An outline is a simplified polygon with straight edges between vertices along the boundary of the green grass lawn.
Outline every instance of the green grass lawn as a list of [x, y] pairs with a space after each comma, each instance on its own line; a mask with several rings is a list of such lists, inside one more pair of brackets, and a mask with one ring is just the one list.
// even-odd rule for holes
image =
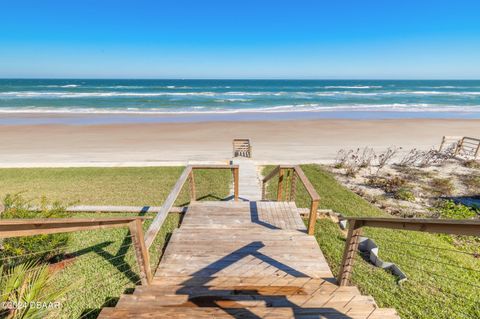
[[[23, 197], [31, 200], [34, 205], [40, 203], [40, 197], [45, 196], [50, 202], [59, 201], [65, 205], [73, 204], [108, 205], [161, 205], [183, 170], [183, 167], [150, 167], [146, 168], [62, 168], [34, 169], [0, 169], [0, 196], [22, 192]], [[70, 241], [65, 251], [72, 257], [54, 267], [60, 267], [56, 273], [55, 284], [60, 289], [67, 287], [71, 288], [62, 302], [63, 308], [51, 314], [51, 318], [77, 318], [82, 317], [95, 318], [102, 306], [114, 305], [120, 294], [134, 287], [138, 280], [138, 272], [128, 230], [125, 228], [105, 229], [70, 233]], [[195, 177], [197, 193], [197, 199], [216, 200], [228, 196], [232, 178], [230, 170], [195, 170]], [[157, 265], [168, 237], [180, 222], [180, 215], [170, 214], [149, 250], [152, 269]], [[137, 214], [99, 213], [71, 213], [72, 217], [134, 216]], [[189, 200], [189, 188], [187, 182], [175, 205], [186, 205]], [[149, 227], [151, 220], [144, 222], [144, 231]], [[146, 214], [153, 218], [155, 214]]]
[[[95, 205], [161, 205], [182, 172], [184, 167], [141, 167], [137, 168], [34, 168], [0, 169], [0, 197], [4, 198], [7, 193], [13, 194], [23, 192], [22, 196], [38, 203], [41, 196], [45, 196], [49, 201], [59, 201], [66, 205], [74, 204]], [[210, 200], [226, 197], [229, 193], [229, 187], [231, 179], [231, 170], [195, 170], [195, 175], [197, 198], [204, 198]], [[175, 204], [180, 205], [189, 202], [188, 182]]]
[[[380, 257], [387, 261], [396, 263], [408, 276], [408, 280], [398, 285], [395, 276], [364, 261], [359, 254], [356, 259], [352, 281], [365, 294], [372, 295], [380, 307], [395, 307], [402, 318], [480, 318], [480, 259], [461, 252], [471, 252], [468, 247], [455, 245], [452, 237], [447, 235], [373, 228], [364, 228], [364, 235], [374, 239], [380, 248]], [[386, 214], [340, 184], [319, 165], [303, 165], [302, 168], [321, 197], [320, 208], [331, 209], [346, 216], [386, 216]], [[328, 219], [317, 220], [315, 236], [334, 274], [337, 275], [345, 243], [345, 235], [336, 224]], [[310, 201], [303, 187], [299, 187], [296, 203], [300, 207], [308, 207]], [[276, 198], [276, 181], [272, 181], [268, 186], [269, 193], [268, 198]], [[266, 167], [264, 174], [268, 173], [273, 167]]]

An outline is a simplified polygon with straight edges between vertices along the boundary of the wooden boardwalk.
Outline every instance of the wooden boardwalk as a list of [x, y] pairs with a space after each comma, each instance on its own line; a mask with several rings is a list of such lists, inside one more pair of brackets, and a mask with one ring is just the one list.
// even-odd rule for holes
[[239, 196], [241, 200], [248, 201], [260, 201], [262, 196], [261, 191], [261, 183], [260, 178], [257, 167], [254, 161], [250, 159], [246, 158], [233, 158], [232, 163], [239, 166], [239, 188], [240, 192]]
[[350, 318], [375, 319], [399, 318], [393, 309], [382, 309], [377, 307], [372, 297], [361, 295], [357, 288], [352, 286], [338, 287], [326, 261], [314, 237], [307, 235], [305, 226], [294, 203], [253, 201], [249, 202], [194, 202], [189, 208], [180, 226], [172, 236], [151, 285], [137, 287], [132, 295], [122, 295], [115, 308], [103, 308], [99, 318], [309, 318], [345, 319]]

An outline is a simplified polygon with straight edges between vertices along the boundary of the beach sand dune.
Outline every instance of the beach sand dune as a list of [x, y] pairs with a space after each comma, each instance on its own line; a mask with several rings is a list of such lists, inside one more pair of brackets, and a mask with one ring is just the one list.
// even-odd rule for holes
[[426, 149], [438, 146], [443, 135], [456, 135], [480, 137], [480, 120], [413, 119], [375, 120], [326, 120], [278, 121], [167, 123], [109, 125], [32, 125], [0, 126], [0, 167], [65, 166], [132, 166], [180, 164], [189, 161], [225, 161], [231, 157], [231, 142], [234, 137], [247, 137], [252, 139], [254, 159], [261, 163], [306, 163], [332, 161], [339, 149], [369, 146], [377, 150], [381, 150], [391, 146]]

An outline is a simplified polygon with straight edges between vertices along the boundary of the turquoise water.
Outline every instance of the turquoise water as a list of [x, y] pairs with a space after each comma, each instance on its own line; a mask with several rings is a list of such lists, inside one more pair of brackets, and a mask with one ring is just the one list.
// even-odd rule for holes
[[118, 114], [175, 114], [260, 112], [273, 113], [298, 112], [396, 112], [440, 114], [454, 114], [461, 117], [477, 117], [480, 113], [480, 81], [451, 81], [447, 80], [435, 81], [335, 80], [95, 80], [15, 80], [1, 79], [0, 84], [0, 113], [76, 113], [89, 114], [93, 113]]

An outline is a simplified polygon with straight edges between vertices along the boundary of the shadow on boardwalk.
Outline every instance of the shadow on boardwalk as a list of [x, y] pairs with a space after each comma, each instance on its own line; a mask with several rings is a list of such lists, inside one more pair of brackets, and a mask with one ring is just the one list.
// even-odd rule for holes
[[[310, 278], [307, 275], [258, 251], [265, 246], [261, 241], [255, 241], [239, 249], [234, 251], [192, 274], [191, 278], [183, 282], [176, 293], [189, 296], [188, 301], [184, 306], [211, 307], [217, 307], [235, 318], [260, 318], [264, 316], [255, 314], [255, 308], [242, 305], [241, 301], [254, 301], [263, 302], [268, 309], [276, 309], [273, 307], [291, 308], [294, 318], [309, 317], [307, 318], [344, 319], [352, 318], [337, 310], [329, 307], [321, 308], [304, 308], [290, 301], [287, 297], [293, 295], [306, 295], [301, 286], [275, 286], [275, 280], [267, 286], [254, 284], [246, 286], [239, 285], [231, 287], [227, 286], [223, 289], [220, 287], [216, 288], [208, 284], [215, 279], [216, 274], [245, 258], [251, 256], [259, 259], [263, 262], [282, 271], [295, 278]], [[225, 281], [230, 280], [225, 276]], [[331, 281], [331, 277], [325, 280]]]

